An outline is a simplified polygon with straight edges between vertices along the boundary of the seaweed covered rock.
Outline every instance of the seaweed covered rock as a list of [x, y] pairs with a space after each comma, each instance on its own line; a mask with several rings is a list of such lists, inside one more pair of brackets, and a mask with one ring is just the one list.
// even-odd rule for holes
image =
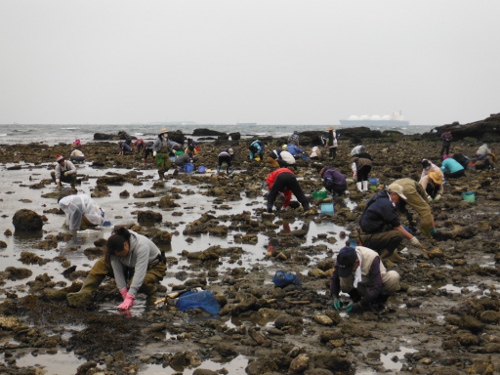
[[13, 224], [16, 231], [24, 232], [37, 231], [41, 230], [43, 226], [43, 221], [42, 217], [35, 212], [31, 210], [27, 209], [21, 209], [16, 212], [13, 218]]

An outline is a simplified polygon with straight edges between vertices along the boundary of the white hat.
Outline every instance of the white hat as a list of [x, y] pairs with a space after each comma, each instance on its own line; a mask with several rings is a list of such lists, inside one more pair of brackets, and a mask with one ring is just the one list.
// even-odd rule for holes
[[232, 155], [234, 154], [234, 152], [232, 148], [229, 148], [228, 151], [229, 154]]
[[404, 188], [400, 185], [396, 183], [392, 183], [392, 184], [388, 186], [389, 193], [390, 192], [392, 192], [398, 194], [402, 199], [406, 200], [407, 198], [404, 194]]

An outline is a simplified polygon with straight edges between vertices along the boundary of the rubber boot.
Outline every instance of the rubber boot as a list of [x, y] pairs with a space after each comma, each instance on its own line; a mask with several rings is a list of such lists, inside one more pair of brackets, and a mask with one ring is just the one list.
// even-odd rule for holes
[[149, 305], [154, 304], [155, 301], [156, 303], [157, 297], [157, 289], [155, 284], [151, 284], [147, 283], [149, 284], [144, 284], [139, 288], [139, 292], [142, 293], [146, 294], [146, 304]]
[[216, 169], [217, 173], [220, 173], [221, 170], [221, 166], [217, 166], [217, 171]]
[[397, 248], [389, 258], [393, 263], [398, 263], [403, 262], [407, 260], [406, 258], [402, 257], [398, 254], [398, 251]]
[[89, 274], [86, 278], [79, 292], [73, 293], [68, 293], [67, 298], [68, 304], [73, 307], [77, 307], [88, 304], [92, 298], [94, 293], [98, 288], [100, 284], [104, 278], [104, 276]]
[[392, 256], [388, 250], [386, 249], [384, 249], [380, 254], [380, 258], [387, 269], [389, 269], [389, 270], [395, 267], [395, 265], [390, 259], [391, 255]]
[[159, 179], [160, 182], [164, 182], [164, 172], [160, 171], [158, 171]]
[[369, 181], [362, 181], [363, 188], [363, 192], [367, 192], [369, 191], [368, 182]]
[[362, 186], [362, 182], [357, 182], [356, 185], [357, 189], [359, 192], [363, 192]]

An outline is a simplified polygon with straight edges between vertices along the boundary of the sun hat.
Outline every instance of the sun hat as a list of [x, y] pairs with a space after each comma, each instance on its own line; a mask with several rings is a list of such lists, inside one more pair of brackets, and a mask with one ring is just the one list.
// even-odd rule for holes
[[64, 160], [64, 156], [60, 154], [57, 154], [56, 157], [56, 162], [59, 162]]
[[339, 253], [337, 257], [339, 277], [347, 277], [351, 275], [355, 262], [358, 258], [357, 257], [357, 253], [353, 247], [345, 246], [347, 247], [342, 248]]
[[285, 150], [287, 149], [287, 145], [285, 143], [283, 146], [282, 144], [282, 149]]
[[406, 200], [407, 198], [404, 194], [404, 188], [400, 185], [396, 183], [392, 183], [392, 184], [388, 186], [388, 191], [392, 193], [392, 192], [397, 194], [398, 195], [403, 199]]
[[159, 134], [161, 135], [162, 134], [168, 133], [168, 130], [166, 128], [162, 128]]
[[442, 185], [443, 179], [443, 175], [441, 171], [435, 170], [431, 170], [433, 171], [429, 171], [428, 176], [435, 184]]
[[327, 130], [334, 130], [333, 126], [329, 126]]
[[234, 150], [231, 148], [229, 148], [228, 151], [229, 155], [233, 155], [234, 154]]

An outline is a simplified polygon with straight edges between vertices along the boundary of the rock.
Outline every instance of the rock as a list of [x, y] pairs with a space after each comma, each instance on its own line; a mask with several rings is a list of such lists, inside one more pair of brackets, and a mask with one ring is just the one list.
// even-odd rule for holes
[[139, 211], [138, 214], [138, 221], [140, 224], [151, 223], [161, 223], [163, 218], [161, 214], [153, 211]]
[[290, 373], [301, 373], [305, 370], [307, 369], [309, 362], [309, 356], [304, 353], [297, 356], [297, 357], [293, 359], [290, 365], [289, 370]]
[[155, 193], [149, 190], [143, 190], [143, 191], [136, 193], [133, 194], [133, 197], [136, 198], [150, 198], [155, 197]]
[[21, 280], [29, 277], [34, 273], [29, 269], [25, 268], [7, 267], [5, 270], [8, 274], [7, 278], [11, 280]]
[[43, 228], [43, 221], [42, 217], [35, 212], [31, 210], [27, 209], [21, 209], [16, 212], [13, 218], [13, 224], [16, 231], [24, 232], [39, 231]]
[[314, 316], [313, 320], [319, 324], [326, 326], [331, 326], [333, 325], [333, 321], [328, 316], [324, 315], [317, 315], [319, 316]]
[[271, 372], [276, 371], [280, 368], [278, 366], [270, 357], [260, 357], [248, 363], [245, 369], [246, 375], [260, 375]]
[[214, 136], [225, 135], [225, 133], [210, 129], [205, 128], [201, 128], [199, 129], [195, 129], [193, 132], [193, 136]]

